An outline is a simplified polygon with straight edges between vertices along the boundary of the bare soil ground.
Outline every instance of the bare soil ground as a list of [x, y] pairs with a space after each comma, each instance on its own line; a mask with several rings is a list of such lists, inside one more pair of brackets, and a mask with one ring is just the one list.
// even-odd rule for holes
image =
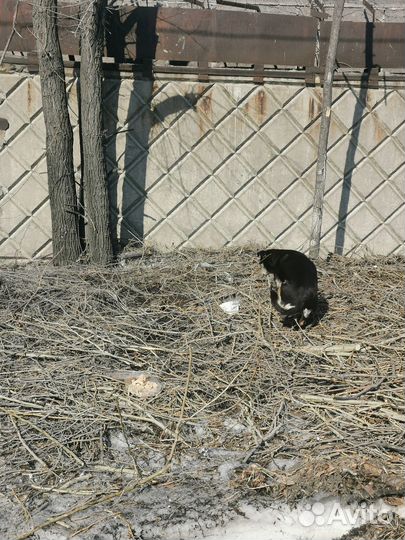
[[[0, 537], [5, 539], [112, 538], [194, 538], [241, 515], [241, 503], [260, 508], [275, 502], [293, 504], [325, 492], [348, 502], [381, 499], [400, 507], [405, 493], [403, 431], [405, 419], [403, 393], [403, 359], [405, 347], [403, 294], [405, 261], [400, 257], [355, 259], [334, 256], [319, 263], [321, 301], [315, 324], [304, 331], [284, 328], [271, 309], [267, 279], [260, 272], [254, 252], [240, 250], [200, 251], [165, 254], [144, 251], [109, 270], [83, 266], [59, 269], [43, 263], [0, 268], [1, 379], [0, 384]], [[403, 520], [380, 527], [376, 540], [405, 538]], [[232, 298], [240, 303], [240, 311], [230, 316], [219, 305]]]

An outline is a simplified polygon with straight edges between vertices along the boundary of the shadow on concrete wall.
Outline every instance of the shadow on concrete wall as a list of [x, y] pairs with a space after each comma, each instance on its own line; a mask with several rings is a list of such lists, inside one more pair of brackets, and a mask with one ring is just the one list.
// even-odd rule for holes
[[[136, 8], [122, 21], [117, 10], [110, 10], [106, 23], [106, 43], [108, 56], [115, 58], [117, 62], [128, 62], [128, 55], [127, 47], [134, 35], [136, 44], [136, 56], [131, 80], [132, 90], [129, 97], [126, 122], [123, 130], [118, 120], [114, 125], [106, 126], [109, 150], [108, 155], [111, 164], [109, 176], [111, 215], [111, 221], [115, 247], [118, 251], [130, 242], [135, 245], [141, 245], [144, 240], [145, 204], [147, 197], [146, 179], [150, 144], [150, 132], [154, 125], [163, 121], [165, 117], [194, 107], [200, 96], [195, 94], [172, 96], [160, 102], [156, 107], [152, 108], [152, 98], [156, 88], [153, 79], [152, 62], [155, 57], [158, 38], [156, 31], [157, 8]], [[108, 101], [109, 112], [118, 116], [119, 96], [119, 81], [115, 90]], [[125, 145], [123, 162], [119, 168], [119, 157], [116, 151], [117, 134], [125, 132]], [[118, 205], [119, 174], [124, 174], [122, 185], [122, 196], [121, 221], [118, 225], [119, 210]], [[138, 152], [139, 158], [135, 157]]]
[[[361, 77], [360, 84], [360, 91], [358, 97], [353, 93], [356, 98], [356, 103], [353, 116], [352, 125], [353, 126], [345, 162], [343, 182], [341, 196], [338, 213], [338, 226], [336, 232], [334, 250], [336, 254], [343, 255], [345, 241], [348, 211], [352, 184], [352, 178], [355, 166], [355, 156], [358, 145], [360, 130], [362, 122], [362, 117], [366, 104], [367, 95], [370, 79], [371, 70], [374, 66], [373, 61], [373, 43], [374, 21], [369, 23], [367, 14], [365, 14], [367, 21], [366, 25], [365, 44], [365, 69]], [[346, 79], [348, 86], [351, 91], [350, 82]]]
[[[146, 195], [145, 189], [147, 160], [149, 148], [150, 119], [147, 106], [144, 110], [140, 117], [134, 112], [145, 103], [150, 103], [153, 89], [153, 82], [150, 74], [152, 61], [155, 56], [157, 42], [156, 27], [157, 8], [147, 10], [140, 8], [134, 10], [122, 21], [118, 10], [110, 10], [106, 18], [106, 40], [107, 56], [115, 58], [115, 62], [126, 62], [129, 56], [127, 46], [134, 37], [137, 47], [132, 84], [132, 90], [130, 94], [126, 120], [121, 123], [118, 119], [119, 111], [120, 79], [108, 100], [109, 113], [117, 118], [115, 125], [111, 125], [110, 118], [106, 118], [106, 123], [108, 144], [110, 207], [114, 246], [117, 252], [131, 239], [136, 243], [142, 242], [144, 234], [144, 210]], [[122, 160], [119, 164], [116, 145], [119, 133], [125, 133], [125, 141]], [[122, 184], [122, 196], [121, 221], [118, 228], [118, 217], [120, 213], [118, 206], [119, 179], [121, 174], [125, 174]], [[134, 152], [139, 153], [140, 158], [134, 171], [130, 171], [129, 165], [134, 161]], [[140, 66], [143, 70], [136, 78]]]

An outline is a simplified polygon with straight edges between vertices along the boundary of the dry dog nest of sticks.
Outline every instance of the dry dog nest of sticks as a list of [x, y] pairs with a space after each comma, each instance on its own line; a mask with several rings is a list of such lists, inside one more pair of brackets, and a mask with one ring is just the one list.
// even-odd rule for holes
[[[90, 480], [75, 493], [89, 495], [122, 489], [127, 483], [161, 471], [169, 473], [171, 464], [180, 463], [184, 453], [202, 456], [201, 448], [221, 448], [238, 452], [242, 466], [235, 473], [230, 485], [269, 492], [289, 500], [324, 491], [361, 498], [402, 495], [404, 491], [402, 443], [404, 416], [403, 388], [404, 312], [402, 305], [404, 262], [400, 257], [359, 259], [336, 257], [319, 263], [321, 301], [317, 324], [303, 331], [283, 328], [271, 307], [267, 279], [261, 274], [253, 251], [225, 250], [219, 252], [195, 251], [167, 254], [148, 252], [122, 266], [105, 269], [92, 267], [56, 268], [41, 263], [1, 270], [0, 318], [2, 375], [0, 389], [2, 485], [25, 497], [52, 490], [67, 494], [80, 473]], [[241, 309], [230, 316], [219, 307], [225, 301], [236, 298]], [[152, 383], [157, 390], [143, 395], [129, 389]]]

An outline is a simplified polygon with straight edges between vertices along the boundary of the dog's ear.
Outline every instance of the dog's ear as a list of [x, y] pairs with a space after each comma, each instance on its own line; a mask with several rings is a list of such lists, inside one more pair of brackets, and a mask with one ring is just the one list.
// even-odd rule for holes
[[257, 256], [259, 257], [259, 262], [261, 263], [270, 256], [271, 252], [271, 250], [262, 250], [257, 252]]

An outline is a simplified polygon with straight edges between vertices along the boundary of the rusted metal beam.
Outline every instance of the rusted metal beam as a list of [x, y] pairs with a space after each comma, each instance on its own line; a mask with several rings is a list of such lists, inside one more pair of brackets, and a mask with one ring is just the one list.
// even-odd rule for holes
[[241, 9], [242, 8], [246, 10], [246, 9], [250, 9], [256, 11], [256, 12], [260, 12], [260, 6], [257, 4], [253, 4], [245, 2], [242, 4], [239, 2], [232, 0], [216, 0], [217, 5], [224, 5]]
[[[270, 69], [234, 68], [217, 67], [213, 68], [202, 68], [198, 66], [187, 66], [157, 65], [153, 66], [153, 72], [146, 73], [143, 64], [106, 62], [103, 66], [103, 70], [110, 77], [121, 77], [121, 73], [132, 73], [134, 77], [149, 78], [168, 77], [178, 79], [193, 79], [197, 76], [198, 80], [220, 80], [246, 82], [260, 84], [270, 80], [274, 83], [277, 79], [281, 80], [300, 81], [310, 86], [323, 84], [323, 74], [318, 72], [316, 68], [293, 70]], [[381, 85], [387, 88], [395, 87], [398, 83], [403, 84], [405, 80], [405, 72], [391, 72], [380, 74], [372, 72], [365, 80], [365, 75], [358, 72], [336, 72], [334, 79], [335, 83], [349, 82], [355, 86], [377, 87]], [[27, 57], [19, 57], [6, 55], [5, 62], [11, 64], [25, 65], [30, 73], [38, 73], [38, 63], [36, 55], [30, 55], [27, 63]], [[72, 56], [65, 60], [64, 64], [66, 68], [77, 69], [80, 65], [80, 59]]]
[[[200, 63], [220, 62], [253, 65], [314, 66], [316, 20], [310, 17], [285, 16], [234, 11], [169, 8], [138, 8], [126, 7], [109, 12], [106, 36], [106, 55], [120, 62], [152, 60], [185, 61], [196, 61]], [[338, 62], [342, 67], [371, 68], [375, 67], [392, 68], [402, 68], [405, 64], [405, 23], [359, 23], [343, 22], [337, 56]], [[32, 30], [31, 5], [21, 1], [19, 5], [16, 27], [8, 50], [35, 53], [36, 45]], [[61, 7], [59, 15], [59, 34], [63, 53], [69, 55], [79, 55], [79, 45], [76, 31], [78, 19], [77, 7]], [[12, 30], [12, 22], [15, 11], [16, 0], [0, 0], [0, 51], [4, 48]], [[325, 59], [330, 30], [330, 22], [322, 21], [321, 26], [320, 60], [322, 65]]]
[[[315, 21], [309, 17], [295, 17], [231, 11], [179, 9], [175, 8], [124, 8], [119, 12], [115, 11], [109, 16], [107, 38], [107, 54], [120, 59], [141, 59], [182, 60], [204, 62], [227, 62], [261, 64], [305, 65], [313, 62]], [[17, 32], [13, 35], [9, 50], [29, 52], [35, 51], [35, 41], [32, 31], [31, 5], [21, 2], [16, 25]], [[60, 7], [59, 34], [63, 54], [79, 54], [78, 39], [74, 31], [77, 24], [77, 9]], [[12, 28], [11, 22], [15, 7], [15, 0], [0, 0], [1, 22], [0, 27], [0, 50], [4, 47]]]
[[159, 35], [157, 54], [158, 59], [216, 62], [226, 62], [260, 64], [301, 65], [312, 65], [314, 60], [316, 22], [310, 17], [300, 17], [214, 10], [161, 9], [158, 14], [157, 31]]
[[[374, 67], [391, 68], [401, 68], [405, 66], [405, 23], [371, 23], [344, 22], [341, 26], [337, 55], [337, 61], [340, 66], [370, 69]], [[331, 24], [330, 22], [321, 22], [320, 43], [320, 63], [324, 66], [326, 56]]]
[[[9, 51], [31, 52], [36, 51], [36, 45], [32, 27], [32, 6], [27, 2], [20, 0], [18, 8], [18, 14], [16, 19], [15, 30], [8, 48]], [[61, 43], [61, 47], [64, 54], [78, 54], [78, 39], [74, 32], [77, 30], [78, 18], [78, 7], [72, 7], [64, 6], [59, 8], [59, 38]], [[0, 0], [0, 50], [3, 50], [13, 29], [12, 21], [17, 0]]]
[[[161, 75], [178, 76], [179, 78], [204, 77], [208, 80], [215, 79], [233, 80], [262, 83], [266, 80], [285, 79], [301, 81], [308, 85], [314, 85], [323, 84], [323, 73], [319, 68], [295, 69], [276, 69], [268, 68], [262, 69], [262, 66], [254, 68], [184, 66], [162, 65], [153, 65], [153, 72], [146, 73], [144, 64], [137, 63], [118, 63], [109, 61], [103, 64], [103, 70], [111, 75], [121, 73], [131, 73], [140, 77], [155, 77]], [[364, 74], [358, 70], [354, 72], [337, 72], [334, 78], [335, 82], [348, 82], [370, 85], [370, 80], [373, 85], [383, 84], [388, 85], [405, 81], [405, 72], [390, 72], [378, 73], [378, 71], [372, 71], [366, 81]], [[29, 70], [33, 73], [38, 72], [38, 59], [35, 54], [21, 56], [6, 55], [4, 63], [29, 66]], [[80, 67], [80, 57], [69, 56], [64, 62], [65, 67], [73, 69]]]

